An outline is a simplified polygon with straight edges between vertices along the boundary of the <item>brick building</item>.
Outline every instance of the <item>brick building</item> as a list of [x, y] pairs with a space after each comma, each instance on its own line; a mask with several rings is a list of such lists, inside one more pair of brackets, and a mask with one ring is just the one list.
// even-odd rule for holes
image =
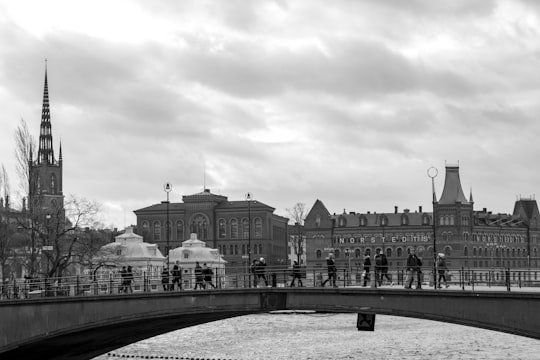
[[282, 266], [286, 263], [287, 253], [287, 218], [274, 214], [275, 209], [257, 200], [249, 200], [231, 201], [225, 196], [214, 194], [206, 188], [203, 192], [182, 197], [183, 202], [164, 202], [133, 211], [137, 218], [137, 232], [144, 237], [144, 241], [158, 244], [163, 254], [167, 254], [167, 238], [166, 225], [168, 212], [169, 224], [169, 250], [182, 245], [182, 241], [189, 239], [191, 233], [196, 233], [199, 239], [206, 242], [210, 247], [217, 249], [227, 262], [227, 271], [245, 271], [250, 260], [263, 256], [269, 266]]
[[305, 219], [304, 231], [307, 243], [306, 249], [308, 266], [324, 267], [326, 257], [330, 251], [334, 253], [338, 266], [355, 268], [361, 266], [365, 252], [374, 256], [376, 249], [380, 249], [387, 255], [390, 267], [401, 267], [405, 265], [408, 248], [412, 248], [425, 259], [433, 259], [434, 251], [434, 228], [436, 235], [436, 253], [446, 253], [448, 267], [457, 268], [499, 268], [503, 267], [518, 268], [537, 268], [540, 264], [538, 254], [540, 229], [538, 223], [540, 216], [536, 200], [529, 198], [520, 198], [515, 202], [513, 214], [494, 214], [486, 209], [474, 210], [472, 191], [468, 199], [463, 192], [459, 176], [459, 166], [447, 164], [444, 188], [438, 202], [434, 190], [433, 197], [433, 211], [426, 212], [421, 207], [413, 211], [406, 209], [400, 212], [396, 206], [393, 212], [381, 213], [376, 212], [331, 214], [320, 199], [316, 201]]

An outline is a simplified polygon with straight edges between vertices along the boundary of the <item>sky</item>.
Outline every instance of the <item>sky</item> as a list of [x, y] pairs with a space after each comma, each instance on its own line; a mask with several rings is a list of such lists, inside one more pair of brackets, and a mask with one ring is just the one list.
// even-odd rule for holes
[[512, 213], [517, 197], [534, 197], [540, 190], [540, 171], [537, 160], [540, 149], [540, 2], [529, 0], [500, 1], [478, 0], [253, 1], [247, 0], [209, 1], [78, 1], [0, 0], [0, 102], [2, 109], [0, 137], [0, 162], [8, 171], [12, 199], [20, 199], [21, 193], [14, 160], [14, 133], [23, 118], [34, 136], [38, 139], [46, 61], [55, 156], [62, 141], [65, 196], [72, 194], [102, 203], [101, 223], [120, 228], [137, 222], [133, 211], [166, 200], [163, 184], [172, 183], [171, 202], [180, 202], [182, 196], [201, 192], [205, 187], [232, 200], [243, 200], [249, 191], [255, 199], [275, 208], [276, 214], [288, 217], [286, 209], [303, 202], [308, 211], [319, 198], [331, 212], [391, 212], [405, 209], [431, 211], [431, 181], [426, 171], [433, 166], [439, 170], [434, 182], [438, 197], [444, 185], [445, 164], [459, 164], [462, 186], [467, 197], [472, 190], [476, 209], [486, 208], [495, 213]]

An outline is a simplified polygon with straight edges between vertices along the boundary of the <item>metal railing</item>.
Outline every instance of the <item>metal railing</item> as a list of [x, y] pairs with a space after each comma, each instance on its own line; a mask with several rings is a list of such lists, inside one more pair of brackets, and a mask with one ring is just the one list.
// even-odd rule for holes
[[[180, 291], [200, 289], [234, 289], [239, 288], [300, 286], [300, 279], [302, 287], [321, 287], [329, 277], [327, 269], [322, 267], [304, 267], [294, 276], [295, 272], [290, 268], [268, 266], [265, 270], [258, 273], [246, 272], [244, 268], [215, 269], [210, 281], [190, 274], [183, 274], [179, 281], [174, 281], [171, 275], [165, 283], [160, 275], [150, 275], [145, 272], [135, 272], [132, 279], [126, 279], [117, 274], [83, 275], [53, 278], [16, 279], [4, 282], [0, 287], [0, 300], [33, 298], [100, 295], [114, 295], [164, 291]], [[540, 269], [483, 268], [479, 269], [453, 268], [446, 270], [446, 283], [452, 289], [473, 290], [477, 287], [504, 289], [508, 291], [521, 288], [540, 288]], [[380, 287], [403, 286], [407, 279], [408, 274], [404, 267], [393, 267], [388, 269], [388, 278], [378, 279], [380, 272], [372, 266], [368, 273], [361, 267], [337, 268], [335, 283], [337, 287]], [[423, 267], [421, 281], [423, 289], [433, 287], [433, 268]], [[415, 285], [418, 279], [413, 279]], [[334, 284], [327, 282], [330, 287]]]

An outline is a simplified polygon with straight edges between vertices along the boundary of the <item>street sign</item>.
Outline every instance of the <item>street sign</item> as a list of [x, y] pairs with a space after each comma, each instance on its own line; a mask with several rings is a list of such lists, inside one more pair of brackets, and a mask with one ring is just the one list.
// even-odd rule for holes
[[53, 250], [53, 246], [47, 245], [49, 246], [42, 246], [42, 251], [51, 251]]

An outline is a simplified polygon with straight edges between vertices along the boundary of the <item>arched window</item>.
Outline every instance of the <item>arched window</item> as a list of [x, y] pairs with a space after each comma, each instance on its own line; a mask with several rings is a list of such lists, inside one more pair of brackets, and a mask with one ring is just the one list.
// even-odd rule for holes
[[464, 232], [463, 235], [463, 237], [464, 241], [468, 242], [469, 240], [469, 234], [468, 232]]
[[222, 248], [222, 255], [227, 255], [227, 249], [226, 245], [223, 245]]
[[237, 255], [238, 255], [238, 246], [236, 243], [234, 246], [234, 254]]
[[446, 246], [444, 249], [444, 252], [446, 256], [450, 256], [451, 254], [451, 248], [450, 246]]
[[149, 239], [150, 232], [149, 225], [148, 221], [143, 221], [142, 224], [142, 233], [143, 237], [145, 240], [149, 240], [148, 237]]
[[156, 242], [161, 240], [161, 224], [159, 221], [155, 221], [154, 223], [153, 236], [153, 240]]
[[355, 248], [355, 257], [357, 258], [361, 258], [362, 256], [361, 250], [357, 248], [356, 250]]
[[317, 249], [316, 252], [316, 258], [319, 259], [322, 257], [322, 251], [319, 249]]
[[263, 237], [262, 232], [262, 219], [260, 218], [255, 218], [254, 222], [255, 230], [255, 238], [261, 238]]
[[219, 219], [218, 222], [218, 238], [223, 239], [226, 237], [226, 223], [224, 219]]
[[238, 239], [238, 220], [236, 219], [231, 219], [230, 223], [231, 225], [231, 239]]
[[172, 226], [171, 221], [169, 221], [165, 223], [165, 232], [166, 230], [165, 239], [169, 238], [167, 239], [171, 240], [172, 238]]
[[184, 226], [182, 221], [177, 221], [176, 224], [176, 239], [181, 242], [184, 241]]
[[393, 257], [392, 256], [392, 248], [386, 248], [386, 254], [387, 258]]
[[249, 237], [249, 223], [247, 218], [243, 218], [245, 219], [242, 219], [242, 236], [244, 239], [248, 239]]
[[476, 247], [473, 247], [473, 256], [476, 256], [477, 255], [477, 251]]
[[400, 247], [398, 247], [397, 250], [397, 257], [402, 257], [403, 255], [403, 249]]
[[205, 216], [201, 214], [200, 214], [196, 216], [195, 216], [192, 221], [190, 227], [190, 232], [192, 233], [196, 233], [198, 238], [204, 240], [208, 239], [208, 222]]
[[342, 216], [340, 216], [338, 220], [338, 226], [341, 227], [345, 227], [346, 225], [346, 219]]
[[50, 178], [50, 192], [53, 196], [54, 195], [57, 193], [57, 186], [56, 179], [56, 175], [53, 173]]
[[245, 255], [246, 253], [246, 245], [244, 244], [242, 244], [242, 255]]
[[335, 249], [334, 254], [334, 255], [336, 259], [340, 257], [340, 253], [339, 249]]

